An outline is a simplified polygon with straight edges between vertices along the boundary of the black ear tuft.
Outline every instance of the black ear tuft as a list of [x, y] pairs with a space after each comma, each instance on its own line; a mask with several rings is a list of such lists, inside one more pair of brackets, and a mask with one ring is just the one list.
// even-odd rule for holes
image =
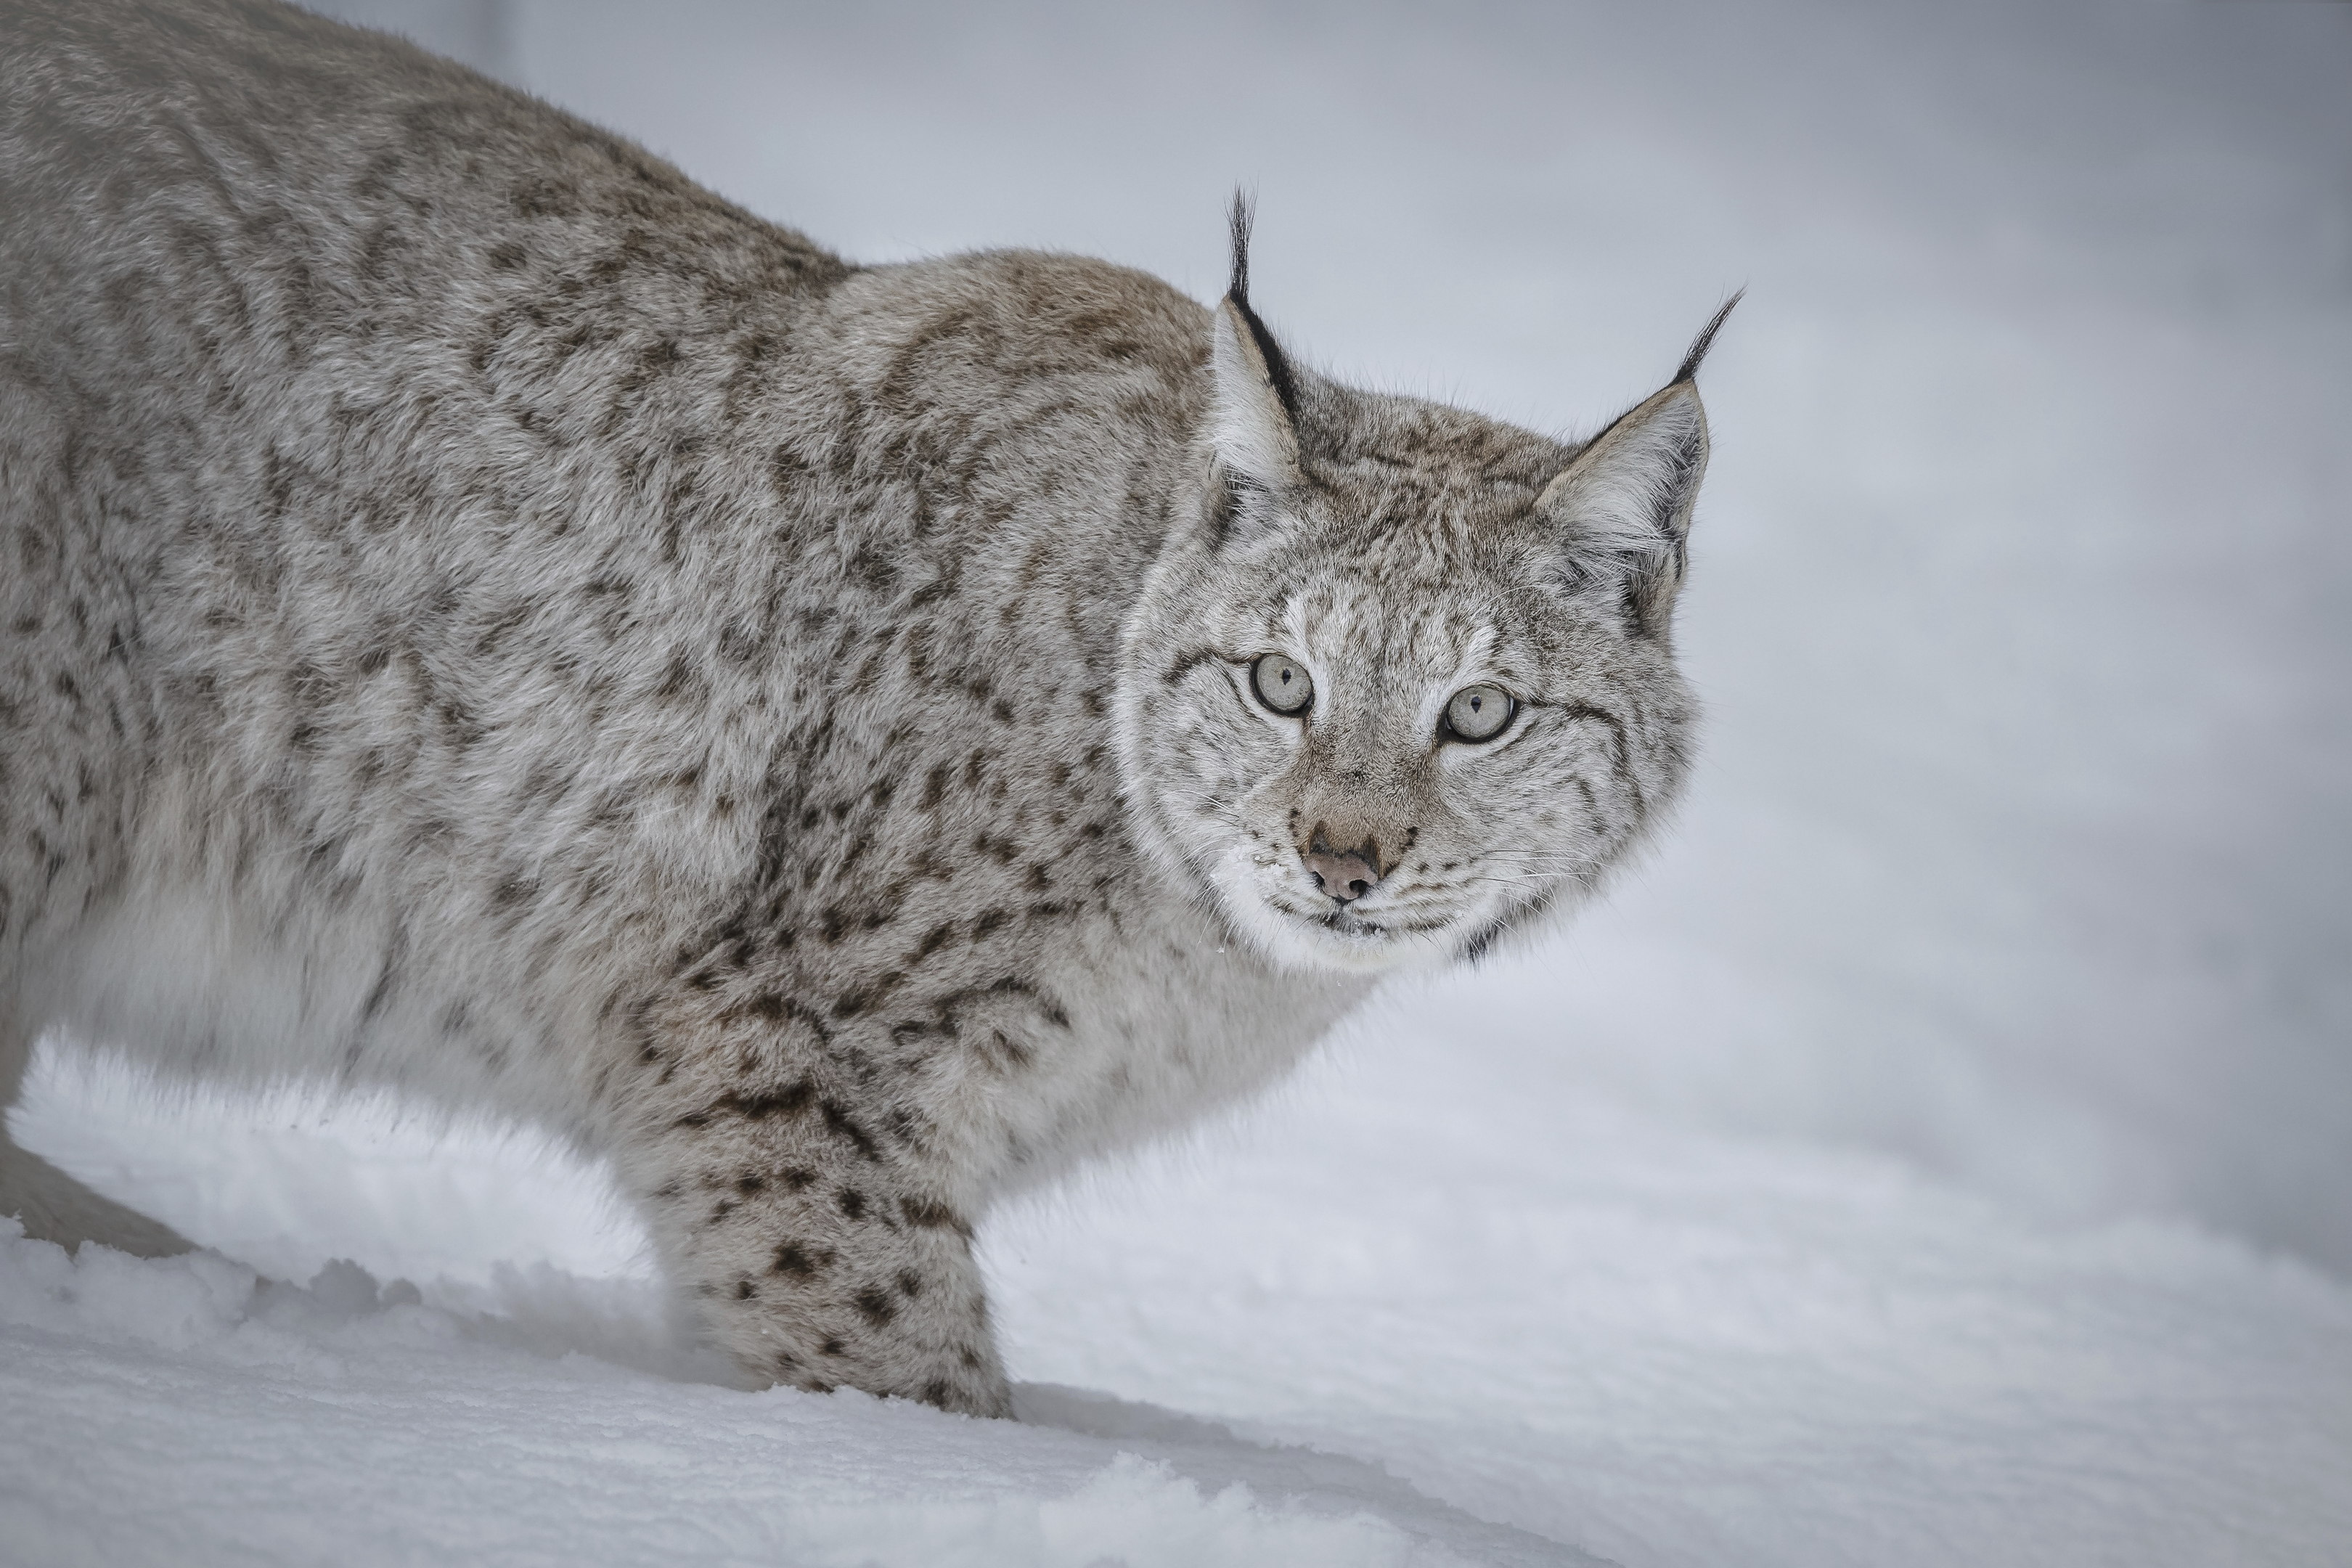
[[[1670, 385], [1693, 383], [1718, 330], [1732, 310], [1744, 297], [1744, 286], [1727, 300], [1695, 340]], [[1246, 227], [1241, 230], [1245, 239]]]
[[1248, 307], [1248, 250], [1254, 222], [1254, 202], [1238, 185], [1234, 194], [1229, 214], [1230, 250], [1230, 269], [1228, 296], [1245, 310]]
[[1229, 213], [1231, 256], [1227, 299], [1234, 305], [1266, 367], [1268, 377], [1286, 415], [1296, 424], [1300, 415], [1297, 379], [1279, 345], [1248, 300], [1248, 250], [1254, 222], [1254, 201], [1237, 186]]

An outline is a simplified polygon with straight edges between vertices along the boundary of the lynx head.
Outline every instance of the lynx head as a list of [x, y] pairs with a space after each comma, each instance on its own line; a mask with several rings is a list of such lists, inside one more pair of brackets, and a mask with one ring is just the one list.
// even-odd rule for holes
[[1123, 784], [1145, 846], [1244, 940], [1287, 967], [1365, 970], [1468, 955], [1577, 903], [1678, 794], [1688, 763], [1695, 704], [1674, 663], [1669, 633], [1689, 521], [1709, 448], [1694, 375], [1728, 303], [1698, 338], [1673, 382], [1580, 445], [1565, 445], [1445, 406], [1339, 387], [1287, 358], [1248, 302], [1246, 207], [1235, 203], [1233, 286], [1214, 312], [1202, 426], [1178, 520], [1123, 634], [1118, 699]]

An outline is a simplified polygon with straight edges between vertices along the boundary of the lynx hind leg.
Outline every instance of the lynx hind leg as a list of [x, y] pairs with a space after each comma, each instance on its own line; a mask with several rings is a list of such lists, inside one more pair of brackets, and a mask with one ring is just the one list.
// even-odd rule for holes
[[824, 1393], [845, 1384], [877, 1395], [906, 1397], [975, 1416], [1010, 1416], [1010, 1393], [994, 1345], [968, 1223], [882, 1153], [853, 1113], [805, 1078], [774, 1093], [727, 1096], [667, 1128], [645, 1165], [667, 1173], [647, 1195], [656, 1244], [689, 1289], [711, 1333], [754, 1376]]
[[41, 1157], [16, 1146], [6, 1131], [5, 1112], [16, 1100], [31, 1057], [32, 1040], [29, 1033], [0, 1016], [0, 1215], [19, 1218], [28, 1237], [58, 1244], [71, 1252], [87, 1240], [141, 1257], [165, 1257], [192, 1250], [194, 1245], [167, 1226], [97, 1193]]

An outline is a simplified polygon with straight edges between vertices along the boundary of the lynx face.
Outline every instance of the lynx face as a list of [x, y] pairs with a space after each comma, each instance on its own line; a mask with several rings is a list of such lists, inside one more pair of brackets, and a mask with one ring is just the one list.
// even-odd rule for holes
[[1444, 407], [1346, 392], [1291, 369], [1245, 304], [1229, 296], [1214, 325], [1216, 385], [1198, 500], [1152, 575], [1124, 640], [1118, 706], [1124, 781], [1148, 847], [1218, 908], [1238, 937], [1289, 967], [1372, 970], [1469, 955], [1580, 901], [1677, 793], [1686, 764], [1694, 705], [1673, 664], [1666, 627], [1706, 444], [1704, 416], [1686, 374], [1579, 450]]

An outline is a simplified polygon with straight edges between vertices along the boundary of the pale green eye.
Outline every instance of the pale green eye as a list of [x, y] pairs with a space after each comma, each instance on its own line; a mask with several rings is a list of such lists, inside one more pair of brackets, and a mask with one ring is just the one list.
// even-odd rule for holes
[[1279, 655], [1265, 655], [1256, 659], [1252, 671], [1253, 685], [1261, 700], [1274, 712], [1294, 716], [1305, 710], [1313, 697], [1313, 683], [1303, 665]]
[[1508, 694], [1492, 684], [1478, 684], [1456, 692], [1448, 703], [1444, 718], [1449, 738], [1475, 743], [1491, 740], [1504, 729], [1513, 715], [1515, 703]]

